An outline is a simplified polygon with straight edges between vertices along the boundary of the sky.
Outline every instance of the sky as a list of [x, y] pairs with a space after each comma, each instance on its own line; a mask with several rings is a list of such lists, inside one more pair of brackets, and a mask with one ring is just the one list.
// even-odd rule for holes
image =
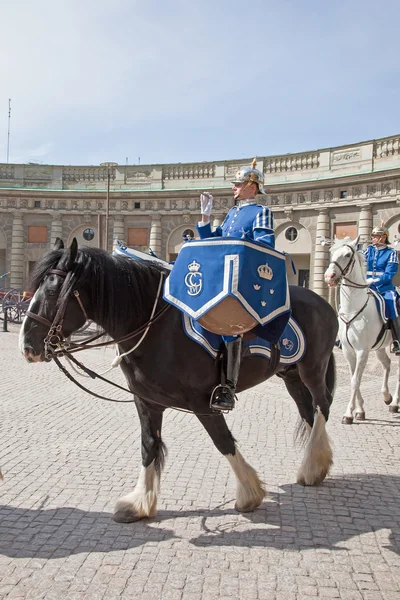
[[[343, 145], [400, 133], [400, 51], [399, 40], [400, 0], [338, 0], [334, 3], [321, 0], [219, 0], [196, 2], [185, 0], [14, 0], [2, 3], [0, 47], [0, 162], [7, 162], [7, 146], [11, 163], [95, 165], [107, 160], [123, 164], [144, 164], [213, 161], [291, 153]], [[9, 97], [11, 101], [10, 135], [8, 144], [8, 117]]]

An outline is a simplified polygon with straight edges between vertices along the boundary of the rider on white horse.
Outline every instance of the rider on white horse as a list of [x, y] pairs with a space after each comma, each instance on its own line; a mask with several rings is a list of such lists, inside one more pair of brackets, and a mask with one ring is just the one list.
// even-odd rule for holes
[[370, 245], [362, 252], [365, 256], [367, 264], [367, 282], [371, 288], [381, 294], [385, 301], [386, 310], [392, 334], [393, 341], [391, 350], [396, 356], [400, 356], [400, 320], [398, 302], [398, 295], [392, 280], [398, 270], [399, 261], [397, 251], [389, 247], [389, 231], [383, 224], [379, 227], [375, 227], [372, 231], [372, 245]]

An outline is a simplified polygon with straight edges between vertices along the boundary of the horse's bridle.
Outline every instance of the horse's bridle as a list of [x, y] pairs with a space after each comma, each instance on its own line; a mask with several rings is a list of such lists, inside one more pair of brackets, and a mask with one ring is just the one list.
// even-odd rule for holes
[[352, 269], [355, 263], [355, 255], [356, 251], [351, 245], [347, 244], [342, 245], [347, 247], [351, 250], [352, 254], [347, 264], [343, 269], [337, 261], [331, 261], [330, 264], [337, 266], [341, 273], [339, 279], [339, 280], [343, 280], [342, 286], [346, 286], [361, 289], [367, 288], [369, 284], [359, 284], [351, 280], [346, 276]]
[[[62, 330], [64, 316], [67, 304], [65, 302], [58, 310], [52, 322], [45, 318], [30, 311], [26, 311], [27, 316], [49, 327], [49, 331], [44, 339], [45, 357], [49, 361], [57, 354], [62, 356], [64, 352], [76, 352], [87, 349], [107, 346], [121, 343], [129, 340], [143, 333], [167, 311], [172, 305], [166, 304], [145, 323], [134, 331], [118, 339], [114, 339], [96, 344], [89, 343], [104, 336], [104, 331], [80, 343], [68, 342]], [[75, 289], [72, 293], [78, 302], [86, 322], [89, 318], [80, 297], [79, 291]], [[66, 278], [69, 272], [58, 269], [50, 269], [46, 275], [54, 274]], [[159, 299], [158, 293], [154, 305], [154, 311]], [[164, 275], [162, 273], [160, 284]], [[158, 289], [161, 289], [161, 284]]]
[[[47, 319], [28, 310], [26, 312], [27, 316], [49, 327], [49, 331], [44, 339], [45, 355], [45, 359], [50, 359], [56, 350], [66, 349], [68, 343], [62, 330], [64, 315], [66, 308], [66, 302], [64, 306], [59, 308], [52, 322]], [[89, 319], [86, 311], [80, 298], [79, 290], [74, 290], [72, 293], [77, 300], [82, 311], [86, 321]], [[47, 275], [54, 274], [66, 278], [68, 274], [68, 272], [58, 269], [52, 269], [48, 271]]]

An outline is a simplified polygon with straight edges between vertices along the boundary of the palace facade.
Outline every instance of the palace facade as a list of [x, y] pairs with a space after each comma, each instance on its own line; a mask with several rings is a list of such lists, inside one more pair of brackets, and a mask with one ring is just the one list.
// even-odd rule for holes
[[[253, 157], [246, 159], [185, 164], [80, 166], [64, 166], [33, 164], [0, 164], [0, 275], [9, 271], [9, 276], [0, 280], [0, 286], [23, 289], [35, 262], [60, 236], [68, 245], [75, 236], [79, 243], [111, 249], [117, 238], [130, 246], [147, 251], [149, 247], [161, 258], [173, 260], [181, 248], [184, 233], [196, 236], [196, 223], [200, 220], [199, 193], [205, 189], [214, 195], [214, 225], [220, 224], [233, 204], [231, 181], [240, 167], [250, 165]], [[363, 244], [369, 240], [372, 227], [384, 221], [389, 229], [391, 242], [395, 248], [400, 236], [400, 134], [391, 137], [344, 146], [279, 156], [257, 157], [257, 168], [264, 172], [267, 196], [259, 196], [259, 201], [270, 206], [274, 213], [276, 248], [290, 253], [297, 269], [297, 274], [289, 273], [289, 282], [309, 287], [327, 299], [329, 291], [322, 277], [329, 261], [329, 246], [321, 242], [326, 238], [360, 235]]]

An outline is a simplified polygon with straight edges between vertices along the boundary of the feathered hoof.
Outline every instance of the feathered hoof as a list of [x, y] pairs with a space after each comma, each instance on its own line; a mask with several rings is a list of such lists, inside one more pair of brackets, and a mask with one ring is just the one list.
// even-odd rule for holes
[[132, 523], [149, 517], [141, 516], [136, 512], [132, 510], [126, 509], [128, 510], [119, 510], [115, 512], [113, 516], [113, 520], [119, 523]]
[[399, 406], [397, 405], [392, 405], [394, 406], [389, 406], [389, 412], [392, 413], [398, 413], [399, 411]]
[[235, 504], [235, 510], [241, 513], [244, 513], [251, 512], [257, 509], [260, 505], [262, 501], [262, 499], [258, 501], [247, 502], [249, 503], [247, 503], [242, 505], [237, 502]]
[[298, 473], [296, 481], [299, 485], [306, 486], [316, 486], [322, 483], [328, 474], [330, 469], [322, 469], [318, 474], [314, 474], [312, 477], [308, 476], [307, 478], [303, 473]]
[[365, 421], [365, 412], [363, 411], [361, 412], [357, 412], [355, 415], [355, 420], [358, 421]]
[[132, 523], [144, 519], [154, 517], [156, 514], [156, 506], [151, 507], [151, 506], [144, 507], [142, 504], [133, 502], [132, 501], [121, 498], [117, 503], [115, 507], [113, 518], [116, 522], [123, 523]]
[[342, 424], [350, 425], [353, 424], [353, 417], [342, 416]]
[[384, 393], [384, 397], [383, 398], [384, 402], [386, 405], [390, 405], [392, 401], [392, 395], [389, 393]]

